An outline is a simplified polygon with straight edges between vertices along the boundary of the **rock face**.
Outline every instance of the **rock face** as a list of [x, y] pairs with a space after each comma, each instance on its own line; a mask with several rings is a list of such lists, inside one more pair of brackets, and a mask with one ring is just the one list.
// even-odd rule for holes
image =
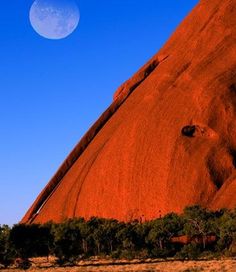
[[68, 157], [25, 215], [21, 222], [29, 223], [44, 222], [51, 220], [59, 222], [66, 218], [98, 216], [128, 221], [133, 219], [148, 220], [172, 211], [181, 212], [186, 205], [199, 204], [211, 208], [236, 207], [236, 46], [236, 0], [202, 0], [178, 28], [164, 47], [139, 71], [116, 91], [113, 102], [82, 139]]

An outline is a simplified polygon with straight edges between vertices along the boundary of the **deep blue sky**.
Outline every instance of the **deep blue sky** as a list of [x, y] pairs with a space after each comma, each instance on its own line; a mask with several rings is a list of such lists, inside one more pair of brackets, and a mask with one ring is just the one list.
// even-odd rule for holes
[[92, 124], [111, 102], [113, 93], [120, 84], [127, 79], [154, 54], [159, 50], [177, 26], [193, 7], [197, 4], [198, 0], [78, 0], [81, 16], [79, 27], [69, 38], [58, 41], [47, 40], [37, 35], [31, 27], [28, 17], [29, 9], [34, 0], [1, 0], [0, 5], [0, 129], [0, 224], [6, 223], [11, 224], [18, 222], [73, 147]]

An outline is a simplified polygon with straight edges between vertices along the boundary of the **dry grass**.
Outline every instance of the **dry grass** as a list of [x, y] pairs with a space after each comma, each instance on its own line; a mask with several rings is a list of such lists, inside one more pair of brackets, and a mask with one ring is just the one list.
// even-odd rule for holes
[[[170, 272], [200, 272], [204, 271], [211, 272], [236, 272], [236, 259], [217, 260], [205, 261], [172, 261], [150, 260], [146, 260], [144, 263], [139, 260], [134, 260], [130, 261], [122, 260], [112, 262], [108, 260], [99, 260], [85, 261], [79, 262], [77, 266], [69, 267], [57, 267], [52, 257], [49, 262], [44, 258], [38, 258], [36, 259], [32, 259], [33, 264], [32, 268], [27, 271], [32, 272], [108, 272], [112, 271], [117, 272]], [[22, 271], [15, 268], [8, 269], [0, 270], [7, 272]]]

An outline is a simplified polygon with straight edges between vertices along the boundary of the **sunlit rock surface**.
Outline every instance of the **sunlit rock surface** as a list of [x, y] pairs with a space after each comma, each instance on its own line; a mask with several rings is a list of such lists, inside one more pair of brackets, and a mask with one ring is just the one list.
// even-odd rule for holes
[[235, 207], [236, 203], [236, 40], [236, 0], [202, 0], [178, 28], [164, 47], [139, 71], [116, 91], [112, 104], [86, 134], [68, 157], [23, 218], [21, 222], [45, 222], [51, 220], [59, 222], [66, 218], [81, 216], [87, 218], [94, 216], [113, 218], [126, 221], [134, 219], [147, 220], [172, 212], [181, 212], [186, 205], [200, 204], [210, 208]]

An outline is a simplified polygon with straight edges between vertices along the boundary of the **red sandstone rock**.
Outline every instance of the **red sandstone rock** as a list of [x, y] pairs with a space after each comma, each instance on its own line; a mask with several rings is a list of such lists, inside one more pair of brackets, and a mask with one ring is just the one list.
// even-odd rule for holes
[[128, 220], [138, 218], [151, 219], [172, 211], [181, 212], [186, 205], [199, 204], [211, 208], [236, 207], [236, 38], [236, 0], [202, 0], [179, 27], [164, 47], [138, 72], [118, 89], [114, 96], [114, 101], [82, 139], [65, 161], [23, 218], [21, 222], [45, 222], [49, 220], [60, 221], [66, 218], [82, 216], [86, 218], [95, 216]]

